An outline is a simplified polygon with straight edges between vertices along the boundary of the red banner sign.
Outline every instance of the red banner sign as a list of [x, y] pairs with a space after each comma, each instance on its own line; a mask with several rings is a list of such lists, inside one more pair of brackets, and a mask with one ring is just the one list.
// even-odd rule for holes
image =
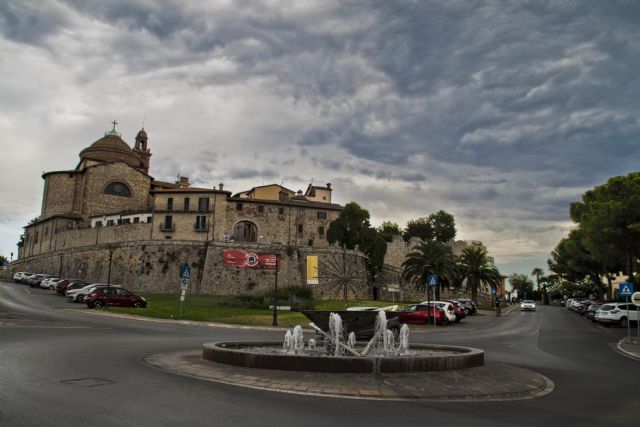
[[223, 250], [223, 266], [228, 267], [253, 268], [266, 269], [275, 269], [277, 262], [276, 255], [273, 254], [248, 252], [236, 250]]

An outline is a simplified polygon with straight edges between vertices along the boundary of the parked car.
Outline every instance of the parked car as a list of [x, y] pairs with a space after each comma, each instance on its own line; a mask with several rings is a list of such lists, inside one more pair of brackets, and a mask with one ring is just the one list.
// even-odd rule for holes
[[58, 282], [62, 280], [62, 279], [55, 277], [49, 277], [51, 278], [46, 278], [40, 282], [40, 288], [45, 289], [55, 290], [55, 287]]
[[85, 304], [90, 308], [100, 308], [106, 306], [144, 308], [147, 306], [147, 302], [145, 298], [137, 295], [123, 288], [108, 286], [110, 287], [101, 286], [88, 293], [84, 299]]
[[606, 325], [618, 324], [623, 327], [627, 327], [629, 321], [637, 323], [638, 321], [638, 313], [634, 304], [630, 303], [629, 304], [622, 302], [610, 302], [602, 305], [597, 311], [595, 315], [595, 320], [599, 323]]
[[19, 282], [25, 284], [27, 284], [27, 280], [31, 277], [35, 275], [37, 273], [27, 272], [22, 272], [22, 274], [18, 277], [20, 277]]
[[580, 313], [583, 309], [583, 305], [592, 303], [591, 299], [583, 298], [572, 299], [570, 306], [569, 304], [569, 309], [575, 312], [576, 312]]
[[38, 287], [42, 281], [43, 280], [52, 276], [48, 274], [35, 274], [26, 280], [26, 282], [29, 286], [33, 288]]
[[585, 314], [585, 317], [593, 322], [596, 322], [595, 317], [595, 315], [597, 311], [602, 305], [603, 304], [596, 303], [595, 304], [591, 304], [588, 308]]
[[414, 304], [406, 307], [400, 312], [399, 321], [403, 323], [414, 324], [421, 324], [432, 323], [435, 316], [436, 324], [440, 325], [449, 323], [449, 321], [442, 309], [436, 307], [432, 304]]
[[[453, 304], [449, 302], [445, 301], [431, 301], [431, 303], [435, 304], [437, 308], [439, 308], [443, 310], [447, 318], [449, 323], [456, 322], [457, 317], [455, 312], [455, 308]], [[427, 304], [427, 301], [420, 303], [423, 304]]]
[[457, 301], [461, 303], [465, 308], [465, 310], [468, 315], [471, 315], [475, 314], [477, 310], [477, 306], [475, 302], [470, 299], [464, 298], [458, 298]]
[[80, 288], [85, 286], [89, 284], [88, 282], [77, 279], [64, 279], [56, 284], [56, 293], [64, 296], [66, 291]]
[[23, 272], [16, 272], [15, 274], [14, 272], [13, 278], [14, 282], [21, 283], [23, 280], [25, 275], [32, 275], [35, 273]]
[[531, 300], [523, 300], [520, 305], [520, 310], [523, 311], [536, 311], [536, 305], [535, 301]]
[[454, 311], [456, 319], [455, 321], [458, 322], [466, 317], [466, 311], [463, 305], [459, 301], [451, 300], [446, 301], [449, 302], [454, 305]]
[[587, 311], [590, 306], [594, 304], [594, 301], [588, 300], [583, 300], [575, 304], [573, 309], [576, 313], [585, 315]]
[[66, 301], [71, 302], [82, 303], [87, 295], [92, 292], [97, 288], [104, 287], [121, 287], [118, 285], [113, 285], [94, 283], [95, 284], [90, 284], [80, 288], [66, 291]]

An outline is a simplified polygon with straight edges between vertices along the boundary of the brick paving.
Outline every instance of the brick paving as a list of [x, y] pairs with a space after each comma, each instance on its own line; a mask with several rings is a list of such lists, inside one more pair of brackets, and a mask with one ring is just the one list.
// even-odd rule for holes
[[486, 364], [482, 367], [448, 371], [388, 374], [341, 374], [302, 372], [256, 369], [220, 364], [203, 359], [201, 349], [171, 353], [155, 354], [144, 358], [148, 364], [178, 374], [215, 382], [262, 390], [318, 396], [360, 399], [444, 401], [476, 401], [529, 399], [545, 395], [553, 391], [554, 385], [552, 381], [542, 375], [530, 370], [503, 364]]

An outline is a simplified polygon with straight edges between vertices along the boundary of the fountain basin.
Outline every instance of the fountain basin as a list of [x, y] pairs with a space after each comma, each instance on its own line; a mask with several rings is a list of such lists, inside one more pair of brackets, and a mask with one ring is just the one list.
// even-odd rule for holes
[[411, 354], [402, 356], [394, 356], [372, 357], [341, 356], [337, 357], [299, 354], [300, 355], [255, 350], [262, 347], [281, 349], [283, 343], [275, 341], [245, 341], [243, 342], [220, 342], [204, 343], [203, 348], [203, 358], [218, 363], [252, 368], [293, 371], [324, 372], [337, 373], [391, 373], [441, 371], [477, 367], [484, 365], [484, 352], [480, 349], [464, 347], [426, 344], [414, 344], [410, 346]]

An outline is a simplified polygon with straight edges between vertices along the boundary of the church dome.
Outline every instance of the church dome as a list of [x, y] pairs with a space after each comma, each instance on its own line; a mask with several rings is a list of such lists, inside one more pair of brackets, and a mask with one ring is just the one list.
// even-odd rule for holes
[[135, 168], [145, 169], [142, 161], [131, 148], [114, 129], [105, 133], [105, 135], [80, 152], [81, 162], [87, 160], [102, 162], [123, 162]]
[[121, 139], [120, 135], [114, 131], [105, 132], [105, 136], [99, 139], [92, 144], [89, 148], [98, 149], [121, 150], [126, 151], [130, 151], [131, 147], [127, 143]]

